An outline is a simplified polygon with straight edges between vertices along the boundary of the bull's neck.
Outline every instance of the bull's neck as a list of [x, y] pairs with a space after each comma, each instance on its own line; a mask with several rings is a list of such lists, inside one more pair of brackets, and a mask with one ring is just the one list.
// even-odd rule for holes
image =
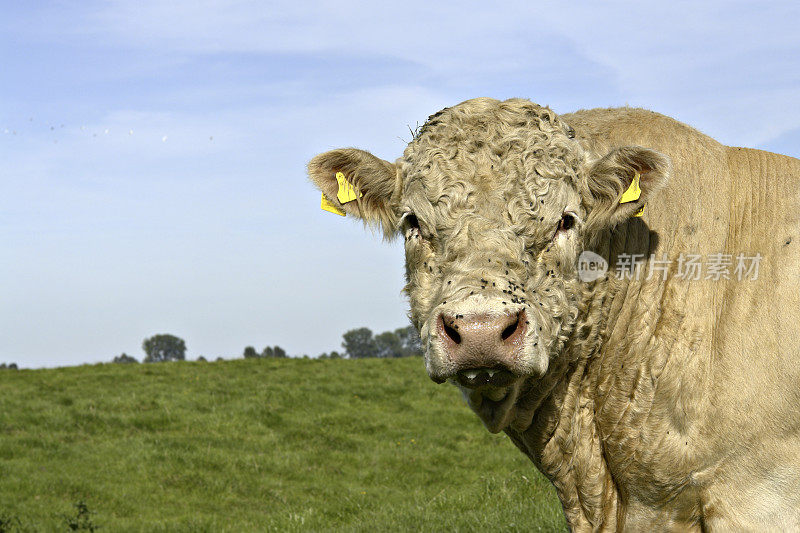
[[506, 431], [514, 442], [536, 465], [555, 486], [569, 524], [573, 531], [615, 531], [623, 514], [620, 496], [605, 460], [602, 443], [595, 419], [595, 408], [591, 367], [593, 363], [589, 357], [580, 357], [569, 364], [562, 375], [562, 379], [556, 381], [549, 395], [542, 399], [527, 429], [510, 429]]
[[625, 504], [607, 463], [597, 417], [604, 384], [597, 381], [621, 347], [610, 346], [629, 333], [628, 328], [636, 326], [629, 316], [626, 320], [624, 302], [633, 293], [642, 293], [642, 282], [624, 276], [620, 279], [614, 269], [619, 254], [641, 254], [646, 258], [655, 245], [644, 225], [633, 224], [623, 230], [608, 234], [594, 246], [594, 250], [609, 261], [610, 268], [607, 277], [585, 286], [577, 321], [561, 358], [556, 358], [543, 379], [528, 383], [519, 403], [519, 424], [506, 431], [515, 443], [555, 485], [567, 519], [573, 530], [615, 531], [624, 527]]

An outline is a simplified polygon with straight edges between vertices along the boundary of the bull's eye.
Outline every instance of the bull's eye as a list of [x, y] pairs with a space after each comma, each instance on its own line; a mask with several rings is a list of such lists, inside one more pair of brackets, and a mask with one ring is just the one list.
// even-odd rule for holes
[[414, 213], [408, 211], [401, 219], [401, 229], [405, 235], [407, 240], [410, 239], [418, 239], [421, 234], [420, 225], [418, 219]]
[[570, 213], [564, 213], [559, 223], [558, 227], [558, 231], [565, 231], [570, 229], [574, 227], [576, 219], [575, 216]]

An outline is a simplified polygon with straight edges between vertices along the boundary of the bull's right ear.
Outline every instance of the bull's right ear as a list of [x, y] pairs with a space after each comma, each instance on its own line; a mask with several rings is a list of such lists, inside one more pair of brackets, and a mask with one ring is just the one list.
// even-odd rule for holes
[[381, 227], [385, 236], [389, 239], [397, 230], [398, 217], [396, 210], [399, 203], [401, 180], [395, 164], [381, 159], [365, 151], [352, 148], [344, 148], [323, 153], [314, 157], [308, 164], [308, 175], [320, 190], [333, 209], [361, 218], [367, 224]]

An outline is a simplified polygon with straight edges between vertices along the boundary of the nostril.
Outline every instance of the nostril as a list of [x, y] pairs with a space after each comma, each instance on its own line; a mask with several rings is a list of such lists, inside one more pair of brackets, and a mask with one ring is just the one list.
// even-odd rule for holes
[[461, 344], [461, 336], [457, 330], [457, 326], [453, 320], [447, 318], [443, 315], [440, 315], [438, 323], [439, 327], [440, 333], [444, 333], [448, 338], [456, 344]]
[[516, 342], [516, 340], [524, 336], [526, 328], [526, 315], [524, 309], [512, 317], [509, 317], [511, 323], [501, 331], [501, 338], [503, 342]]
[[461, 340], [461, 337], [458, 331], [443, 321], [443, 329], [446, 335], [457, 344], [460, 344]]
[[520, 318], [518, 314], [516, 320], [502, 331], [501, 336], [502, 340], [505, 341], [514, 334], [519, 326]]

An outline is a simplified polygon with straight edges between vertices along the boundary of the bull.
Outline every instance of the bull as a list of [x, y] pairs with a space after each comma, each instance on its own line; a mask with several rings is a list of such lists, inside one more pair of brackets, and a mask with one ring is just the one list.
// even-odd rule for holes
[[554, 483], [570, 527], [576, 531], [663, 531], [800, 530], [800, 281], [799, 268], [800, 160], [753, 149], [728, 147], [670, 117], [635, 108], [582, 110], [562, 116], [522, 98], [503, 101], [479, 97], [431, 115], [395, 163], [351, 147], [314, 156], [307, 168], [328, 209], [358, 218], [404, 240], [410, 318], [421, 336], [427, 373], [436, 383], [454, 382], [490, 432], [503, 432]]

